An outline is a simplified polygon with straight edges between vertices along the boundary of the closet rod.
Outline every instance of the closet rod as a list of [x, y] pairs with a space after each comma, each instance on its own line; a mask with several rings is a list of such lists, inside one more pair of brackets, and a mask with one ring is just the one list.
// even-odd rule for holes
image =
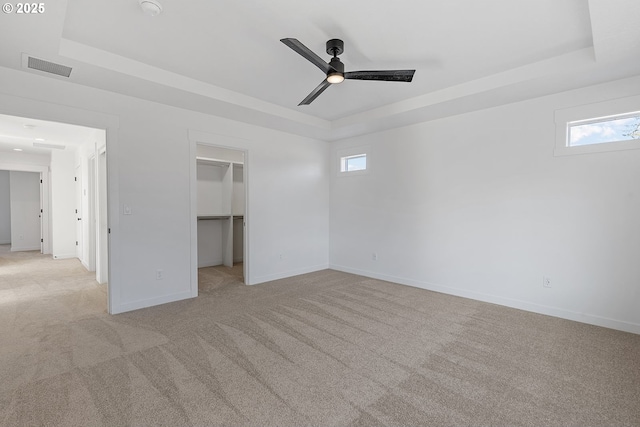
[[224, 220], [229, 219], [229, 216], [209, 216], [207, 217], [197, 217], [198, 221], [205, 220]]

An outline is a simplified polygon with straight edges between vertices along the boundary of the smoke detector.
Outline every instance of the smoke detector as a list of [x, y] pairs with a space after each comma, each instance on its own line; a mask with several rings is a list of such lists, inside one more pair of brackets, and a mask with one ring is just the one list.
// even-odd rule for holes
[[156, 16], [162, 12], [162, 6], [159, 1], [155, 0], [138, 0], [140, 6], [143, 11], [146, 15], [152, 16]]

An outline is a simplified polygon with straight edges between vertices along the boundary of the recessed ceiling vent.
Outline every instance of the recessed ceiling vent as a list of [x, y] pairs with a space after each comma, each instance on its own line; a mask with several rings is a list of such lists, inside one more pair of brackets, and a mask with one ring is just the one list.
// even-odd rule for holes
[[26, 66], [27, 68], [41, 71], [49, 73], [68, 78], [71, 74], [72, 68], [67, 66], [36, 58], [27, 55], [23, 55], [23, 61], [26, 56]]
[[56, 144], [37, 142], [33, 142], [33, 146], [38, 148], [42, 148], [59, 149], [64, 150], [67, 146]]

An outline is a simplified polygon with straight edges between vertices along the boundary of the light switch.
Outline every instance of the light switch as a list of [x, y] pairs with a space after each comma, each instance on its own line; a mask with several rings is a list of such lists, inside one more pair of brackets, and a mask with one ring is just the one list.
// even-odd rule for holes
[[126, 215], [132, 215], [132, 210], [130, 206], [125, 204], [124, 206], [123, 204], [123, 214]]

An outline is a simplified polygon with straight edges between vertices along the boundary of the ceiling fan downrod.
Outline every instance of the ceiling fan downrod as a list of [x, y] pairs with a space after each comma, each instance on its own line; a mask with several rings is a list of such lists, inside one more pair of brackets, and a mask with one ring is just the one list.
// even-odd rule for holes
[[344, 50], [344, 44], [342, 40], [338, 39], [332, 39], [326, 42], [326, 52], [334, 57], [329, 61], [329, 65], [334, 69], [327, 72], [327, 82], [334, 84], [338, 84], [344, 82], [344, 65], [337, 56], [342, 54]]

